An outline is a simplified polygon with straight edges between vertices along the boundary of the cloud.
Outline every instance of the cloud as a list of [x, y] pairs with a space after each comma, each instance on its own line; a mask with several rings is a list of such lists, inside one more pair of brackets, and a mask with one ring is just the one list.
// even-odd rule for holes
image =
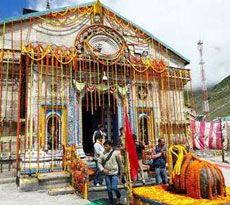
[[[138, 25], [142, 27], [186, 57], [191, 60], [191, 64], [187, 67], [191, 69], [192, 74], [193, 86], [197, 87], [201, 85], [201, 81], [199, 63], [199, 55], [197, 47], [197, 42], [201, 39], [204, 43], [204, 54], [206, 78], [207, 84], [211, 84], [216, 83], [225, 77], [230, 74], [230, 63], [229, 59], [230, 47], [230, 28], [229, 24], [230, 20], [230, 14], [229, 10], [230, 6], [230, 1], [222, 0], [171, 0], [128, 0], [124, 1], [120, 0], [101, 0], [103, 3]], [[86, 0], [52, 0], [51, 7], [54, 8], [75, 4], [91, 2]], [[46, 6], [46, 1], [41, 2], [40, 0], [27, 0], [30, 8], [41, 10], [44, 10]]]

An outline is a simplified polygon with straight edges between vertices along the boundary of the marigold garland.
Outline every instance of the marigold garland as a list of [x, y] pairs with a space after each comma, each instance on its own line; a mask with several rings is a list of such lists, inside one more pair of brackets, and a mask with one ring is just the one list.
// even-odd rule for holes
[[55, 18], [57, 19], [51, 19], [46, 17], [46, 18], [38, 16], [38, 19], [34, 19], [38, 22], [42, 22], [41, 21], [46, 23], [46, 24], [51, 26], [54, 27], [58, 28], [63, 29], [63, 28], [72, 27], [76, 25], [85, 18], [91, 14], [86, 12], [87, 13], [83, 13], [80, 15], [79, 16], [77, 15], [71, 18], [67, 17], [63, 19]]
[[184, 162], [181, 170], [180, 181], [181, 185], [181, 189], [184, 190], [186, 189], [186, 176], [187, 176], [186, 172], [188, 168], [190, 162], [192, 158], [192, 154], [190, 153], [188, 153], [186, 158]]
[[[35, 44], [30, 43], [30, 44], [22, 46], [22, 53], [24, 53], [28, 55], [33, 61], [40, 61], [46, 57], [47, 55], [51, 55], [55, 57], [55, 58], [59, 63], [67, 65], [68, 64], [74, 61], [77, 54], [76, 48], [72, 47], [73, 48], [59, 47], [51, 47], [53, 46], [48, 44], [44, 49], [40, 44], [33, 45]], [[34, 54], [36, 50], [39, 57], [35, 58], [34, 55]]]
[[[72, 48], [61, 47], [57, 46], [55, 47], [51, 45], [46, 45], [46, 47], [44, 47], [40, 44], [34, 44], [30, 43], [26, 45], [22, 45], [22, 53], [24, 53], [28, 55], [33, 61], [40, 61], [46, 57], [47, 55], [51, 55], [54, 56], [57, 61], [62, 64], [65, 65], [69, 64], [75, 60], [77, 56], [77, 52], [76, 48], [72, 47]], [[126, 59], [128, 64], [130, 64], [133, 69], [137, 72], [142, 73], [146, 71], [150, 68], [155, 72], [159, 74], [160, 74], [166, 71], [166, 64], [163, 59], [158, 60], [156, 59], [150, 60], [147, 62], [142, 59], [139, 61], [135, 58], [133, 57], [129, 59], [131, 60]], [[120, 59], [126, 47], [127, 46], [123, 45], [122, 46], [118, 52], [114, 55], [114, 59], [111, 59], [110, 65], [116, 64]], [[86, 42], [85, 43], [85, 44], [90, 51], [90, 52], [98, 62], [105, 65], [104, 61], [96, 56], [92, 50], [94, 49]], [[137, 67], [143, 67], [143, 70], [137, 69]], [[36, 50], [37, 55], [38, 54], [36, 58], [34, 54]], [[2, 51], [0, 57], [3, 56]]]
[[200, 174], [202, 167], [202, 162], [196, 161], [192, 161], [189, 167], [187, 172], [188, 172], [186, 180], [186, 188], [188, 195], [194, 198], [201, 198], [200, 183]]
[[69, 169], [72, 175], [72, 185], [76, 191], [77, 191], [83, 195], [85, 197], [83, 198], [87, 198], [86, 194], [88, 183], [89, 175], [92, 174], [92, 170], [90, 170], [83, 160], [82, 160], [77, 156], [76, 155], [76, 148], [73, 144], [73, 146], [71, 146], [64, 148], [63, 162], [63, 166], [64, 170]]
[[[214, 198], [218, 195], [224, 196], [226, 195], [224, 178], [222, 173], [218, 166], [212, 164], [206, 161], [202, 160], [191, 154], [192, 158], [191, 158], [190, 162], [191, 162], [187, 167], [184, 173], [186, 173], [186, 176], [184, 176], [186, 186], [186, 192], [187, 192], [189, 196], [197, 198], [202, 198], [200, 184], [200, 180], [201, 170], [205, 170], [208, 178], [207, 180], [208, 182], [208, 195], [209, 199], [213, 199]], [[220, 185], [218, 186], [220, 189], [220, 193], [217, 193], [217, 185], [216, 181], [217, 177], [219, 179]], [[192, 163], [191, 160], [195, 160], [196, 161], [192, 161]]]
[[230, 187], [226, 188], [227, 193], [226, 197], [218, 197], [218, 198], [214, 200], [204, 199], [195, 199], [188, 196], [187, 195], [177, 194], [167, 191], [168, 186], [166, 185], [159, 185], [157, 186], [144, 187], [134, 188], [133, 191], [134, 197], [139, 200], [134, 201], [137, 202], [135, 205], [140, 205], [140, 204], [144, 205], [144, 203], [140, 200], [143, 199], [148, 199], [154, 202], [159, 202], [168, 205], [182, 204], [185, 205], [213, 205], [228, 204], [230, 201]]
[[147, 38], [148, 40], [148, 36], [142, 31], [136, 28], [129, 22], [126, 23], [124, 20], [120, 19], [117, 18], [119, 17], [115, 16], [117, 15], [105, 9], [104, 12], [104, 14], [108, 16], [109, 18], [113, 20], [119, 25], [123, 27], [123, 29], [131, 30], [135, 33], [136, 33], [138, 37], [143, 38]]
[[[176, 190], [177, 191], [182, 191], [187, 194], [191, 197], [196, 198], [207, 198], [211, 199], [215, 198], [219, 195], [224, 197], [226, 195], [225, 188], [225, 184], [223, 175], [220, 169], [216, 166], [207, 161], [201, 159], [191, 153], [187, 153], [186, 149], [181, 145], [174, 145], [169, 148], [169, 168], [173, 170], [171, 174], [171, 182]], [[204, 179], [203, 183], [206, 182], [208, 186], [208, 190], [206, 190], [202, 187], [201, 178], [202, 173], [205, 173], [207, 178], [206, 179], [204, 175], [202, 179]], [[177, 160], [173, 162], [173, 156]], [[219, 183], [216, 182], [219, 180]], [[174, 167], [172, 167], [173, 165], [174, 163]], [[218, 194], [218, 190], [220, 190]]]

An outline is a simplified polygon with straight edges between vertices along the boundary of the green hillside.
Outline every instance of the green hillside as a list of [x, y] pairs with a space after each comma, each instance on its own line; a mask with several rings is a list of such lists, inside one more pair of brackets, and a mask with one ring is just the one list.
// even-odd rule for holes
[[[210, 111], [209, 120], [214, 119], [218, 117], [222, 117], [230, 115], [230, 74], [229, 76], [222, 80], [221, 82], [214, 86], [208, 89], [208, 96], [209, 101]], [[197, 115], [201, 115], [202, 113], [202, 94], [201, 90], [196, 90], [198, 91], [194, 91], [194, 95], [196, 108]]]

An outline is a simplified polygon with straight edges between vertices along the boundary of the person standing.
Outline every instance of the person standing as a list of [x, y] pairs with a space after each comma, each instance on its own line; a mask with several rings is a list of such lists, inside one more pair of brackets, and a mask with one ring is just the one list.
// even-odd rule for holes
[[125, 149], [125, 143], [124, 128], [122, 127], [119, 129], [120, 133], [118, 137], [118, 141], [116, 145], [117, 148], [123, 150], [121, 149]]
[[97, 186], [101, 186], [99, 185], [103, 183], [103, 181], [102, 174], [100, 170], [99, 169], [98, 164], [98, 160], [101, 154], [103, 154], [104, 150], [104, 148], [102, 144], [103, 138], [101, 135], [97, 135], [99, 136], [96, 136], [96, 142], [94, 144], [94, 159], [96, 163], [96, 172], [94, 178], [94, 185]]
[[113, 150], [112, 146], [112, 142], [108, 140], [107, 139], [104, 143], [105, 152], [101, 155], [100, 156], [98, 160], [98, 164], [100, 171], [102, 171], [105, 175], [106, 186], [108, 194], [109, 200], [109, 204], [111, 205], [114, 203], [113, 196], [113, 191], [115, 192], [116, 196], [116, 204], [120, 204], [120, 200], [121, 196], [120, 192], [118, 188], [119, 178], [119, 173], [122, 174], [123, 174], [123, 167], [122, 165], [120, 152], [117, 150]]
[[99, 124], [98, 127], [99, 128], [95, 131], [94, 131], [92, 139], [93, 143], [97, 142], [96, 141], [96, 137], [100, 135], [102, 136], [103, 140], [104, 141], [106, 137], [105, 129], [104, 128], [102, 124]]
[[143, 167], [142, 156], [142, 151], [144, 150], [145, 146], [142, 144], [144, 143], [137, 140], [137, 136], [135, 135], [133, 135], [134, 137], [136, 148], [136, 150], [138, 158], [138, 163], [141, 176], [142, 180], [142, 183], [145, 184], [145, 180]]
[[152, 156], [154, 169], [155, 169], [156, 179], [156, 184], [165, 184], [167, 183], [167, 179], [166, 162], [166, 149], [165, 140], [162, 138], [161, 137], [158, 141], [158, 145], [156, 146], [155, 151]]

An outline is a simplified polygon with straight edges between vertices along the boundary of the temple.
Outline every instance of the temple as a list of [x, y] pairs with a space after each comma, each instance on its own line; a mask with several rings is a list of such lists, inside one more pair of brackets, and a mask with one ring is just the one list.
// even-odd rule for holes
[[189, 122], [187, 118], [188, 110], [191, 106], [191, 85], [190, 70], [184, 67], [189, 64], [189, 60], [151, 34], [97, 1], [76, 6], [31, 13], [16, 17], [10, 18], [0, 22], [0, 138], [11, 139], [16, 142], [15, 151], [17, 172], [24, 173], [52, 172], [61, 168], [63, 157], [63, 150], [70, 145], [75, 145], [78, 155], [82, 158], [86, 158], [93, 153], [92, 135], [97, 128], [98, 124], [103, 124], [106, 130], [107, 138], [112, 140], [115, 145], [118, 141], [119, 129], [124, 126], [124, 112], [128, 112], [132, 132], [147, 145], [156, 144], [156, 140], [160, 137], [165, 137], [167, 144], [172, 144], [190, 142]]

